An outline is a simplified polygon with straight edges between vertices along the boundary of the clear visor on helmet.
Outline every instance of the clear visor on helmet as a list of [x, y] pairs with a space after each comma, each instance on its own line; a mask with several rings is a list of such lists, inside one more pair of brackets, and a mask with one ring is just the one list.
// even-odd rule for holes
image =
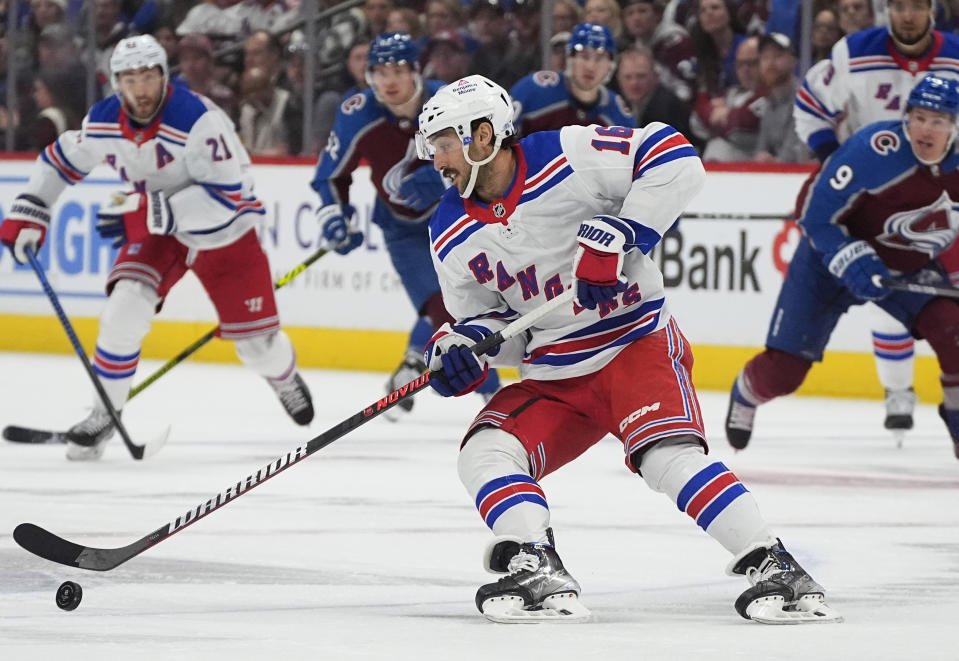
[[432, 160], [437, 153], [442, 154], [446, 154], [461, 150], [463, 146], [469, 144], [473, 139], [468, 136], [461, 139], [456, 132], [451, 129], [441, 131], [427, 138], [420, 133], [415, 134], [415, 140], [418, 157], [423, 160]]

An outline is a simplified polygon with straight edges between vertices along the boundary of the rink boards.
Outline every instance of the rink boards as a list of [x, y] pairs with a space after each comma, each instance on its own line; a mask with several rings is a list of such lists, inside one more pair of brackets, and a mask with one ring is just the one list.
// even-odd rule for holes
[[[727, 390], [740, 367], [763, 345], [768, 322], [784, 273], [799, 236], [797, 227], [786, 221], [808, 167], [734, 167], [710, 167], [705, 190], [687, 207], [689, 212], [652, 255], [665, 274], [670, 307], [694, 347], [696, 358], [694, 377], [700, 388]], [[363, 246], [347, 257], [329, 253], [276, 294], [281, 318], [304, 366], [389, 371], [397, 364], [415, 316], [390, 262], [379, 230], [368, 222], [374, 192], [366, 167], [354, 175], [351, 197], [366, 237]], [[95, 344], [97, 317], [104, 300], [103, 285], [115, 254], [95, 232], [96, 212], [113, 191], [125, 188], [112, 170], [102, 166], [81, 183], [66, 190], [53, 210], [53, 223], [40, 258], [86, 348]], [[311, 162], [261, 162], [254, 166], [256, 192], [269, 211], [257, 230], [277, 279], [319, 249], [319, 230], [313, 216], [317, 198], [309, 185], [314, 169]], [[6, 249], [0, 256], [0, 351], [71, 352], [71, 348], [31, 269], [15, 265]], [[872, 363], [868, 311], [858, 308], [845, 317], [835, 331], [824, 363], [814, 368], [802, 390], [807, 394], [878, 397], [881, 393]], [[190, 274], [172, 291], [144, 345], [143, 357], [167, 359], [195, 340], [216, 322], [213, 308], [196, 279]], [[0, 160], [0, 209], [6, 209], [26, 182], [33, 159]], [[939, 400], [938, 368], [925, 343], [919, 343], [916, 389], [925, 401]], [[197, 360], [236, 361], [230, 344], [215, 340], [197, 354]]]

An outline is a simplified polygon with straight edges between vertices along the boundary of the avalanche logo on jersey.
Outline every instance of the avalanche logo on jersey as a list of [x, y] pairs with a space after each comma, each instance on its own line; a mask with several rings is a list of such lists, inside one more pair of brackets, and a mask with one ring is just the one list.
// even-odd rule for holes
[[344, 114], [349, 115], [362, 109], [365, 104], [365, 96], [361, 93], [352, 96], [345, 100], [341, 105], [341, 109]]
[[923, 208], [904, 211], [891, 215], [884, 223], [885, 233], [877, 236], [876, 240], [885, 245], [893, 248], [920, 251], [934, 258], [952, 243], [959, 232], [959, 208], [944, 191], [934, 203]]
[[556, 87], [560, 82], [560, 76], [555, 72], [550, 70], [536, 71], [533, 76], [533, 80], [539, 87]]
[[897, 151], [900, 145], [899, 137], [893, 132], [884, 130], [876, 133], [871, 137], [870, 143], [873, 150], [882, 156]]
[[420, 163], [416, 149], [415, 142], [412, 138], [408, 144], [406, 152], [403, 158], [393, 165], [387, 172], [382, 181], [384, 190], [388, 194], [390, 202], [400, 205], [406, 206], [409, 201], [403, 198], [400, 193], [400, 189], [404, 179], [416, 169], [416, 165]]

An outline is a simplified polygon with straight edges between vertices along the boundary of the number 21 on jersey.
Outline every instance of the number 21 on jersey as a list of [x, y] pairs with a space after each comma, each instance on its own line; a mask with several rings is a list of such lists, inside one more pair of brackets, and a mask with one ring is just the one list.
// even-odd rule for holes
[[627, 156], [630, 150], [630, 144], [627, 140], [633, 136], [633, 129], [627, 127], [615, 126], [609, 127], [597, 127], [595, 130], [597, 135], [608, 138], [623, 138], [620, 140], [602, 140], [594, 138], [591, 142], [592, 147], [599, 151], [615, 151]]

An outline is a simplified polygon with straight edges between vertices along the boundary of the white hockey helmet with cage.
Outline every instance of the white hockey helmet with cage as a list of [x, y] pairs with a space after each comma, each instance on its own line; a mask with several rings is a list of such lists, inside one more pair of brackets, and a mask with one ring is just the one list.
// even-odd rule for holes
[[119, 93], [118, 77], [121, 72], [143, 68], [160, 67], [165, 81], [169, 81], [169, 75], [166, 51], [152, 35], [140, 35], [121, 40], [116, 46], [110, 58], [111, 79], [115, 90]]
[[[436, 152], [429, 138], [444, 130], [453, 129], [461, 141], [463, 152], [467, 162], [472, 166], [469, 182], [461, 196], [465, 198], [472, 193], [479, 167], [491, 161], [498, 152], [504, 139], [515, 134], [513, 122], [514, 114], [512, 99], [502, 87], [481, 75], [472, 75], [456, 81], [442, 88], [425, 103], [419, 117], [419, 128], [416, 137], [417, 152], [421, 159], [431, 160]], [[478, 120], [486, 120], [491, 124], [495, 140], [492, 153], [481, 161], [473, 161], [469, 155], [469, 146], [472, 142], [472, 124]]]

